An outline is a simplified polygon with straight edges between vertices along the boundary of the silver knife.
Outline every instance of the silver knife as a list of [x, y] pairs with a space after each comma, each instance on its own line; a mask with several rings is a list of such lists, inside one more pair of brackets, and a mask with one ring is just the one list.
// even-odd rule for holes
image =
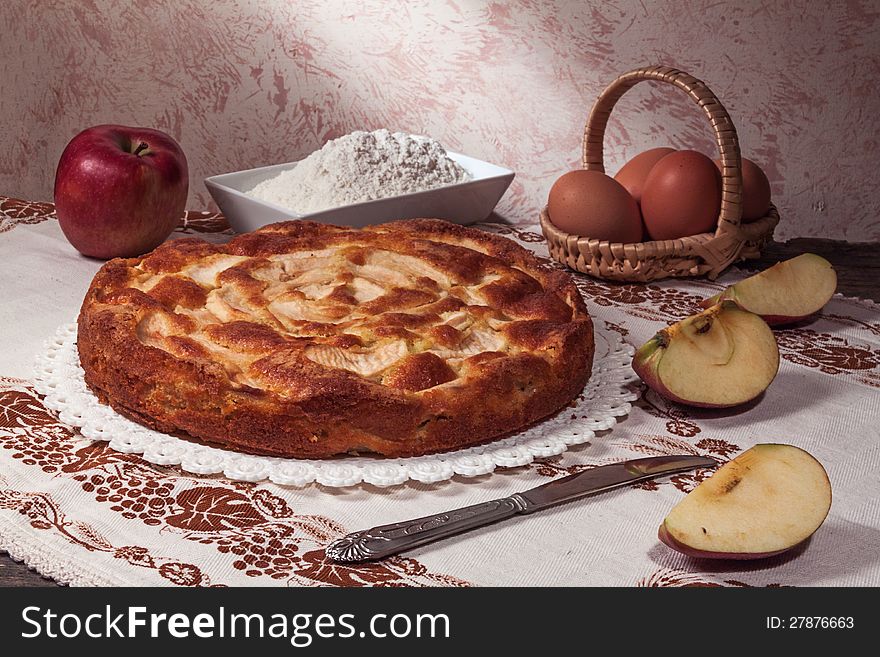
[[520, 514], [527, 514], [582, 497], [647, 479], [697, 468], [715, 468], [719, 463], [711, 458], [688, 455], [675, 455], [637, 459], [598, 467], [557, 479], [524, 492], [447, 512], [408, 521], [380, 526], [352, 533], [334, 541], [326, 547], [325, 554], [329, 559], [339, 562], [360, 562], [376, 560]]

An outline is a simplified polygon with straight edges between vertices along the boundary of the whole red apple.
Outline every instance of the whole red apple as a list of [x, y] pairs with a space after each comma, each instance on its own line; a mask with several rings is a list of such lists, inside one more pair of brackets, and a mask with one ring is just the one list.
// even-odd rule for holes
[[56, 211], [62, 231], [70, 243], [82, 254], [103, 259], [141, 255], [155, 248], [169, 236], [183, 215], [188, 191], [188, 170], [185, 155], [176, 140], [159, 130], [112, 125], [99, 125], [82, 131], [70, 141], [61, 156], [56, 173], [54, 192]]

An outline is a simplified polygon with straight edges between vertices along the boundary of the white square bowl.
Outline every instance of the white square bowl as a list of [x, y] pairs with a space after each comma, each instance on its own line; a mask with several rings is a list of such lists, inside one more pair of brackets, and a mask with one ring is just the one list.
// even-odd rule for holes
[[423, 217], [444, 219], [459, 224], [475, 223], [488, 217], [509, 186], [515, 175], [512, 170], [457, 153], [448, 152], [449, 157], [463, 167], [472, 177], [468, 181], [419, 192], [358, 203], [305, 214], [301, 214], [283, 206], [253, 198], [245, 193], [261, 182], [295, 166], [297, 162], [286, 163], [212, 176], [205, 179], [205, 185], [232, 228], [239, 233], [252, 231], [262, 226], [280, 221], [299, 219], [346, 226], [359, 227], [400, 219]]

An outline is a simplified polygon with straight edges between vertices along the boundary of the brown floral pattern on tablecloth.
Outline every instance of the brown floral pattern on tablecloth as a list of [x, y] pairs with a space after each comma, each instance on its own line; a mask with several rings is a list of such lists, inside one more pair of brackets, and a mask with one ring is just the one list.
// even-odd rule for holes
[[212, 233], [220, 233], [232, 235], [233, 232], [225, 218], [220, 212], [205, 212], [187, 211], [182, 219], [180, 224], [176, 230], [176, 232], [187, 234]]
[[808, 328], [793, 328], [776, 332], [781, 357], [789, 362], [818, 370], [824, 374], [833, 375], [844, 374], [865, 385], [880, 388], [880, 349], [871, 348], [868, 344], [854, 344], [844, 337]]
[[173, 584], [180, 586], [218, 586], [198, 566], [171, 558], [158, 556], [145, 547], [130, 545], [117, 547], [112, 545], [91, 525], [81, 521], [69, 519], [62, 508], [50, 494], [18, 491], [6, 487], [6, 482], [0, 476], [0, 508], [14, 510], [26, 518], [30, 526], [36, 530], [58, 532], [72, 545], [93, 552], [104, 552], [138, 567], [154, 569], [164, 578]]
[[[833, 313], [822, 312], [821, 315], [825, 320], [845, 326], [857, 327], [865, 330], [874, 336], [880, 338], [880, 322], [867, 322], [855, 318]], [[874, 303], [869, 300], [862, 303]], [[880, 308], [880, 304], [876, 304], [877, 308]]]
[[594, 304], [607, 307], [618, 306], [632, 316], [651, 321], [661, 321], [671, 324], [701, 310], [699, 303], [705, 297], [674, 288], [664, 287], [654, 284], [628, 284], [610, 283], [584, 276], [578, 276], [575, 282], [582, 294]]
[[[35, 224], [51, 219], [57, 219], [54, 204], [50, 202], [43, 202], [27, 201], [0, 195], [0, 233], [11, 230], [18, 225]], [[175, 231], [186, 234], [211, 233], [220, 233], [233, 234], [224, 216], [220, 212], [186, 211]]]
[[[696, 574], [688, 572], [669, 569], [660, 569], [637, 581], [637, 586], [642, 587], [736, 587], [751, 587], [751, 585], [736, 579], [721, 579], [705, 574]], [[776, 583], [765, 584], [766, 588], [778, 588], [783, 585]]]
[[[154, 465], [137, 456], [116, 452], [103, 443], [86, 444], [75, 432], [57, 420], [42, 404], [31, 388], [0, 383], [0, 448], [10, 451], [12, 458], [56, 477], [68, 478], [99, 503], [128, 521], [154, 527], [164, 532], [175, 532], [186, 540], [210, 546], [229, 559], [232, 567], [252, 578], [269, 578], [291, 584], [366, 586], [441, 585], [464, 586], [467, 582], [448, 575], [431, 572], [413, 559], [394, 557], [380, 563], [360, 566], [341, 566], [324, 561], [323, 546], [349, 531], [331, 519], [320, 515], [298, 515], [283, 498], [258, 485], [212, 478], [202, 480], [182, 473], [179, 469]], [[27, 516], [33, 529], [60, 532], [67, 540], [89, 551], [104, 551], [138, 566], [156, 568], [160, 575], [176, 585], [209, 586], [212, 579], [196, 565], [160, 557], [142, 546], [113, 546], [85, 523], [67, 519], [65, 510], [48, 495], [0, 489], [0, 507], [13, 508]]]
[[50, 203], [27, 201], [0, 195], [0, 234], [9, 231], [19, 225], [30, 224], [37, 224], [55, 217], [54, 205]]
[[670, 402], [645, 386], [643, 396], [634, 404], [654, 416], [665, 420], [665, 427], [668, 432], [681, 437], [692, 437], [701, 432], [699, 425], [693, 421], [687, 407]]
[[513, 237], [522, 242], [535, 244], [545, 242], [542, 233], [512, 225], [497, 223], [484, 222], [476, 224], [478, 228], [501, 235]]

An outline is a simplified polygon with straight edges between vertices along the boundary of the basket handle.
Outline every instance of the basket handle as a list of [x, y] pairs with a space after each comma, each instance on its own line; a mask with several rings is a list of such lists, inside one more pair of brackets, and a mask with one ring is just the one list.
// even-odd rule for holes
[[722, 202], [715, 236], [734, 234], [741, 222], [742, 207], [741, 202], [742, 185], [740, 151], [736, 130], [727, 111], [711, 90], [700, 80], [679, 70], [663, 66], [652, 66], [635, 69], [620, 76], [603, 91], [596, 101], [590, 113], [584, 130], [583, 145], [583, 167], [588, 170], [594, 170], [604, 173], [603, 156], [603, 140], [609, 116], [615, 104], [627, 91], [638, 83], [649, 79], [672, 84], [686, 92], [703, 110], [713, 127], [722, 165]]

